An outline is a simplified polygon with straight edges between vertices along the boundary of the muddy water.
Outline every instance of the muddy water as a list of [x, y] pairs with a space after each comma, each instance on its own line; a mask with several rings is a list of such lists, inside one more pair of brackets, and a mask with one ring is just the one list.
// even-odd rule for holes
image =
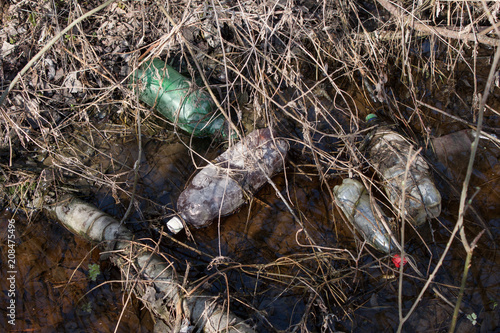
[[[22, 216], [16, 215], [4, 210], [0, 216], [0, 226], [2, 242], [1, 251], [1, 286], [2, 292], [0, 326], [7, 332], [113, 332], [118, 325], [118, 332], [128, 332], [132, 331], [147, 332], [152, 327], [149, 315], [141, 310], [140, 304], [135, 300], [125, 307], [121, 306], [123, 295], [119, 284], [110, 282], [121, 278], [110, 268], [108, 263], [99, 261], [99, 251], [94, 250], [91, 244], [73, 235], [59, 225], [39, 216], [30, 223]], [[7, 261], [8, 245], [4, 240], [8, 239], [9, 221], [15, 221], [15, 231], [15, 262]], [[89, 277], [89, 264], [99, 265], [101, 273], [93, 282]], [[11, 300], [15, 300], [15, 311], [8, 310]]]
[[[241, 316], [252, 318], [261, 332], [285, 330], [302, 323], [312, 331], [321, 327], [361, 332], [392, 331], [398, 325], [398, 280], [389, 259], [369, 249], [375, 256], [359, 250], [360, 245], [342, 223], [341, 218], [333, 207], [325, 185], [305, 167], [299, 171], [289, 166], [286, 172], [272, 179], [302, 223], [297, 222], [271, 186], [267, 185], [258, 192], [251, 204], [201, 230], [192, 230], [192, 238], [181, 235], [176, 238], [201, 252], [194, 252], [168, 240], [162, 242], [162, 250], [176, 258], [181, 273], [190, 262], [189, 277], [211, 293], [227, 297], [228, 285], [230, 295], [239, 301], [232, 302], [232, 309]], [[118, 331], [151, 331], [152, 320], [135, 299], [124, 308], [120, 285], [108, 282], [120, 277], [106, 261], [100, 262], [98, 252], [92, 246], [40, 215], [30, 222], [5, 210], [1, 217], [2, 240], [8, 239], [8, 221], [13, 218], [16, 222], [16, 330], [103, 332], [113, 331], [119, 321]], [[499, 149], [486, 141], [479, 151], [470, 189], [479, 188], [472, 205], [475, 211], [468, 214], [466, 220], [466, 233], [470, 242], [487, 225], [488, 231], [479, 240], [468, 279], [463, 309], [466, 314], [475, 313], [479, 324], [474, 325], [464, 315], [459, 322], [459, 330], [489, 332], [499, 325], [498, 313], [500, 269], [498, 251], [500, 186]], [[193, 161], [203, 164], [203, 160], [191, 156], [185, 145], [179, 142], [162, 143], [153, 140], [145, 142], [137, 200], [141, 212], [158, 216], [152, 224], [157, 227], [172, 213], [173, 203], [194, 170]], [[416, 233], [408, 232], [406, 248], [420, 270], [426, 277], [436, 264], [457, 218], [459, 195], [448, 189], [453, 185], [459, 190], [467, 160], [449, 161], [455, 168], [437, 164], [437, 182], [443, 195], [443, 214]], [[429, 290], [405, 327], [410, 331], [422, 332], [437, 331], [448, 328], [452, 308], [433, 292]], [[458, 292], [465, 255], [460, 242], [456, 240], [435, 280], [434, 286], [453, 303]], [[106, 186], [95, 191], [95, 197], [87, 199], [120, 218], [128, 206], [125, 195], [113, 193]], [[403, 304], [405, 313], [414, 302], [424, 283], [409, 267], [403, 283]], [[116, 159], [131, 166], [137, 155], [136, 141], [131, 140], [114, 146]], [[7, 308], [7, 244], [2, 242], [2, 312]], [[158, 236], [134, 209], [131, 228], [144, 235]], [[98, 263], [103, 273], [94, 282], [89, 279], [89, 266]], [[117, 183], [132, 183], [133, 175], [129, 172]], [[198, 153], [207, 154], [207, 143], [198, 142]], [[339, 182], [339, 177], [327, 180], [331, 187]], [[10, 327], [4, 314], [1, 319], [2, 327]], [[213, 157], [222, 148], [209, 151]], [[306, 237], [302, 228], [306, 229], [310, 237]]]
[[[316, 331], [392, 332], [399, 323], [398, 304], [399, 276], [390, 259], [361, 244], [344, 224], [327, 191], [342, 180], [336, 175], [321, 181], [312, 167], [303, 164], [300, 148], [292, 146], [289, 165], [285, 172], [272, 179], [289, 206], [285, 205], [270, 185], [263, 186], [250, 204], [204, 229], [191, 230], [192, 236], [178, 235], [177, 240], [191, 247], [187, 248], [165, 237], [161, 244], [161, 250], [175, 258], [179, 272], [186, 272], [191, 280], [209, 293], [232, 298], [231, 309], [256, 324], [259, 332], [291, 331], [296, 326]], [[152, 320], [134, 297], [125, 307], [120, 285], [109, 281], [119, 279], [118, 272], [106, 261], [99, 261], [99, 251], [40, 214], [28, 222], [26, 218], [6, 210], [0, 215], [2, 247], [1, 270], [2, 298], [0, 326], [9, 328], [7, 313], [9, 282], [8, 251], [9, 219], [15, 220], [16, 259], [15, 288], [16, 312], [16, 331], [109, 332], [117, 327], [119, 332], [152, 331]], [[466, 214], [465, 229], [469, 243], [482, 231], [487, 230], [478, 241], [467, 283], [458, 330], [462, 332], [493, 332], [499, 324], [500, 266], [499, 252], [500, 226], [500, 178], [499, 149], [491, 142], [481, 141], [469, 190], [470, 195], [477, 191]], [[173, 212], [176, 199], [195, 170], [205, 163], [201, 157], [212, 158], [225, 148], [203, 140], [191, 143], [194, 153], [178, 140], [160, 141], [145, 138], [136, 199], [127, 225], [141, 236], [158, 239], [161, 226]], [[429, 157], [436, 172], [436, 181], [443, 197], [443, 212], [439, 218], [430, 222], [417, 231], [407, 230], [405, 244], [420, 273], [426, 278], [437, 264], [457, 218], [459, 197], [468, 157], [453, 156], [443, 165]], [[462, 276], [465, 253], [458, 237], [445, 259], [430, 289], [424, 295], [417, 309], [407, 323], [404, 331], [425, 332], [447, 330], [453, 309], [444, 299], [454, 304]], [[122, 188], [131, 192], [134, 176], [131, 168], [138, 154], [137, 141], [131, 136], [108, 144], [104, 153], [97, 154], [94, 161]], [[129, 206], [129, 195], [105, 184], [86, 184], [87, 200], [120, 219]], [[403, 316], [413, 305], [425, 282], [411, 267], [406, 267], [402, 291]], [[89, 264], [99, 264], [102, 272], [94, 283], [89, 277]], [[334, 149], [335, 142], [321, 142], [322, 149]], [[475, 313], [477, 324], [467, 317]], [[74, 181], [83, 187], [86, 181]], [[295, 221], [290, 208], [300, 221]]]
[[[219, 253], [243, 264], [275, 262], [292, 255], [310, 253], [307, 241], [300, 232], [301, 227], [295, 222], [285, 206], [276, 196], [272, 187], [265, 187], [258, 195], [251, 208], [246, 207], [238, 213], [221, 221], [219, 237], [219, 226], [215, 225], [201, 232], [193, 232], [202, 249], [210, 253]], [[466, 233], [470, 241], [487, 226], [488, 230], [478, 242], [462, 308], [467, 314], [476, 313], [483, 332], [491, 332], [499, 325], [498, 304], [500, 269], [498, 253], [500, 188], [499, 183], [500, 167], [498, 160], [500, 151], [492, 145], [487, 145], [480, 151], [470, 189], [480, 188], [473, 203], [475, 212], [466, 217]], [[345, 306], [344, 313], [334, 306], [336, 301], [327, 302], [330, 313], [338, 318], [337, 329], [352, 330], [362, 332], [392, 331], [398, 325], [398, 280], [387, 277], [398, 273], [380, 265], [370, 256], [364, 253], [357, 262], [349, 261], [349, 265], [358, 265], [360, 269], [356, 276], [347, 276], [340, 288], [345, 292], [346, 298], [337, 300]], [[357, 255], [356, 245], [349, 231], [343, 230], [340, 217], [336, 213], [332, 216], [332, 208], [329, 198], [322, 189], [318, 180], [311, 181], [304, 176], [288, 174], [286, 178], [282, 176], [274, 179], [285, 197], [289, 195], [296, 211], [300, 212], [304, 219], [303, 223], [316, 244], [332, 248], [325, 252], [341, 248], [348, 249], [352, 254]], [[419, 269], [426, 277], [434, 268], [449, 238], [449, 232], [457, 219], [459, 194], [443, 190], [450, 187], [444, 179], [437, 178], [443, 194], [443, 212], [439, 219], [422, 228], [418, 234], [412, 231], [408, 234], [406, 249], [416, 262]], [[280, 293], [269, 286], [267, 280], [256, 275], [244, 291], [254, 295], [256, 286], [263, 284], [263, 290], [252, 304], [259, 310], [269, 309], [275, 316], [271, 315], [268, 319], [276, 329], [287, 329], [291, 323], [299, 323], [307, 309], [307, 298], [303, 297], [307, 290], [302, 283], [315, 283], [306, 279], [297, 281], [295, 289], [284, 286], [276, 288], [285, 292], [288, 298], [276, 300], [274, 296]], [[453, 309], [431, 291], [427, 291], [418, 309], [405, 326], [409, 331], [420, 332], [439, 331], [448, 327]], [[442, 295], [454, 304], [460, 283], [465, 255], [461, 243], [456, 239], [437, 276], [435, 286]], [[403, 283], [403, 296], [404, 314], [410, 308], [424, 284], [412, 269], [407, 269], [408, 276]], [[464, 332], [479, 331], [480, 325], [475, 326], [463, 316], [458, 328]], [[340, 256], [329, 263], [340, 271], [347, 262]], [[298, 277], [305, 273], [295, 266], [291, 273]], [[327, 292], [320, 283], [314, 287], [319, 292]], [[382, 263], [391, 267], [389, 258], [382, 258]], [[454, 173], [455, 179], [463, 179], [462, 173]], [[455, 165], [458, 170], [464, 170], [465, 166]], [[290, 273], [284, 268], [283, 273]]]

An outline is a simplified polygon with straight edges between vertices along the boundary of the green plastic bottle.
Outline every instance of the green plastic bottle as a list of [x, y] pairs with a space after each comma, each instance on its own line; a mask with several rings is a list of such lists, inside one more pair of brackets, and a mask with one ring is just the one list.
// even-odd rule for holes
[[220, 133], [226, 136], [224, 131], [225, 123], [224, 119], [220, 113], [216, 112], [216, 107], [211, 97], [206, 91], [192, 85], [192, 82], [163, 61], [159, 59], [154, 59], [146, 62], [133, 73], [131, 80], [134, 90], [138, 92], [140, 100], [155, 109], [181, 129], [197, 137], [210, 136]]

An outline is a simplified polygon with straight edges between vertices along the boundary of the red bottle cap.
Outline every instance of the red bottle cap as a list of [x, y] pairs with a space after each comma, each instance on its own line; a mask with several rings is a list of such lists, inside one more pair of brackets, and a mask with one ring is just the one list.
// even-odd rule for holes
[[[396, 267], [397, 268], [399, 268], [401, 265], [401, 258], [399, 254], [395, 254], [392, 259], [392, 261]], [[406, 258], [406, 256], [404, 259], [403, 266], [408, 262]]]

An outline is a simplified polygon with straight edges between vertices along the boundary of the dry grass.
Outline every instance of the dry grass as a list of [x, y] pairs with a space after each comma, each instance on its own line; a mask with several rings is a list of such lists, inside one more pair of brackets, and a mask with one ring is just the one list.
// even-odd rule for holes
[[[476, 123], [484, 111], [486, 132], [498, 135], [498, 102], [491, 99], [480, 102], [496, 84], [494, 95], [498, 101], [498, 75], [487, 78], [494, 51], [500, 44], [499, 3], [490, 1], [375, 1], [359, 3], [351, 0], [319, 1], [178, 1], [163, 4], [139, 1], [115, 2], [62, 34], [49, 49], [43, 49], [56, 34], [92, 8], [92, 3], [17, 2], [3, 13], [2, 86], [5, 90], [20, 71], [17, 82], [1, 103], [0, 127], [4, 204], [31, 211], [27, 203], [38, 189], [57, 197], [59, 190], [90, 194], [93, 188], [105, 189], [125, 211], [123, 221], [135, 210], [147, 221], [173, 213], [146, 195], [136, 192], [144, 141], [185, 142], [197, 163], [196, 154], [209, 159], [191, 146], [192, 140], [154, 112], [140, 104], [127, 85], [129, 74], [145, 60], [155, 57], [170, 59], [174, 66], [194, 77], [202, 77], [220, 103], [220, 109], [242, 133], [264, 125], [275, 128], [279, 136], [288, 139], [292, 147], [289, 172], [320, 179], [322, 189], [333, 203], [331, 187], [339, 177], [358, 176], [375, 189], [378, 185], [359, 146], [366, 133], [365, 116], [375, 110], [398, 124], [411, 140], [425, 147], [433, 137], [457, 130], [457, 125], [481, 129]], [[306, 252], [281, 258], [264, 266], [233, 263], [229, 269], [284, 285], [284, 291], [304, 290], [308, 310], [292, 329], [306, 332], [314, 326], [330, 330], [334, 307], [352, 304], [344, 289], [372, 266], [359, 258], [371, 257], [385, 274], [399, 274], [362, 244], [354, 250], [327, 248], [307, 233], [307, 219], [290, 199], [291, 188], [281, 197], [306, 233]], [[416, 267], [403, 279], [428, 281], [423, 290], [433, 281], [429, 270], [422, 273]], [[125, 161], [113, 147], [126, 142], [134, 151]], [[400, 305], [399, 330], [403, 327], [405, 309]], [[464, 233], [461, 240], [470, 255], [472, 250]], [[152, 210], [140, 211], [139, 202], [148, 202]], [[333, 213], [328, 217], [340, 225], [340, 214]], [[27, 64], [39, 52], [40, 58], [32, 64]], [[331, 261], [339, 261], [338, 269], [332, 269]], [[319, 317], [311, 325], [311, 311]], [[348, 310], [334, 315], [346, 318]], [[348, 257], [339, 257], [337, 253], [348, 253]], [[418, 298], [409, 314], [420, 302]], [[256, 309], [247, 304], [250, 313]], [[466, 207], [463, 193], [462, 210]]]

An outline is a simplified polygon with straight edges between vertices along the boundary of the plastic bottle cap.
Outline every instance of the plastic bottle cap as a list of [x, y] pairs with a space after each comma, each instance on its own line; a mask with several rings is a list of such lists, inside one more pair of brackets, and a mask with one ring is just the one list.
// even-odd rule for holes
[[405, 256], [403, 263], [401, 260], [401, 258], [399, 254], [395, 254], [392, 259], [392, 261], [397, 268], [398, 268], [402, 265], [404, 266], [408, 261]]
[[175, 216], [167, 222], [167, 226], [170, 231], [175, 234], [179, 233], [184, 227], [181, 220], [177, 217]]
[[365, 119], [368, 122], [372, 120], [377, 118], [377, 115], [376, 115], [372, 113], [370, 114], [368, 114]]

